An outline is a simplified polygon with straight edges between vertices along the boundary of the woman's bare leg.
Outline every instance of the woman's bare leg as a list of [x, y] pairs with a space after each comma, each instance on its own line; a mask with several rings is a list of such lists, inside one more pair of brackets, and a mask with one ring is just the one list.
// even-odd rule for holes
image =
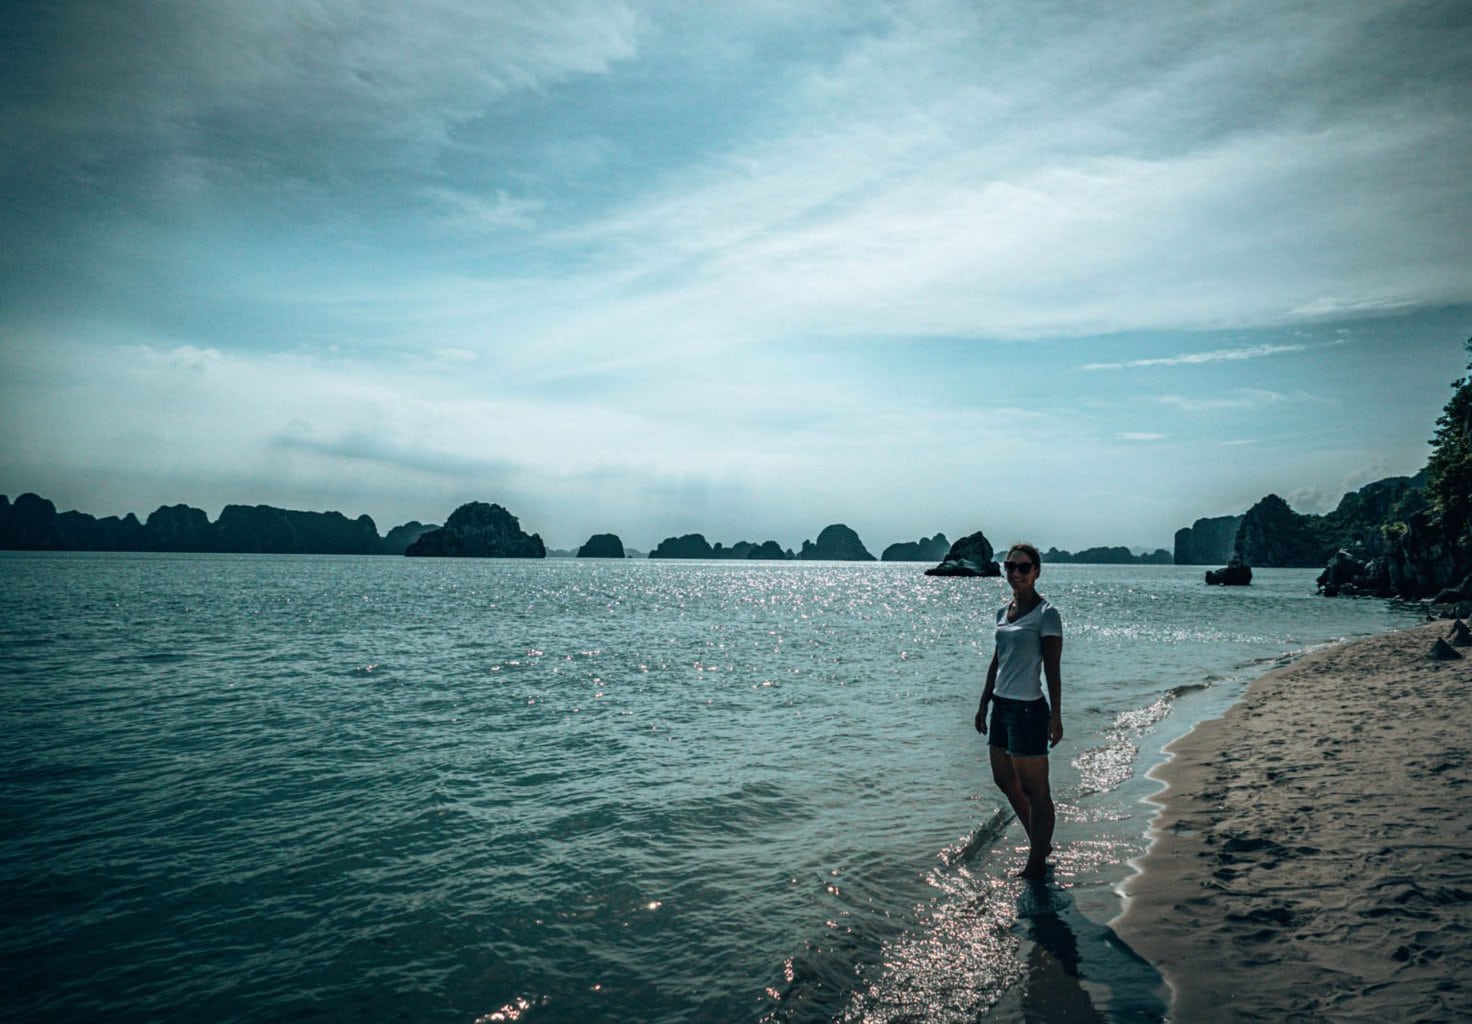
[[1026, 831], [1031, 845], [1032, 841], [1032, 809], [1014, 765], [1013, 759], [1002, 747], [989, 747], [991, 764], [994, 781], [1007, 798], [1011, 807]]
[[1042, 878], [1046, 871], [1046, 859], [1052, 851], [1051, 842], [1055, 826], [1056, 812], [1050, 789], [1047, 756], [1010, 758], [1013, 775], [1030, 815], [1024, 822], [1030, 843], [1029, 858], [1021, 874], [1024, 878]]

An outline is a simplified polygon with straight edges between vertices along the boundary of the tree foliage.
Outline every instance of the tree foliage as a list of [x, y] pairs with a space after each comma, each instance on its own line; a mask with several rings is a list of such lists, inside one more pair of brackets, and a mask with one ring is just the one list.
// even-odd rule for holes
[[[1427, 468], [1427, 489], [1433, 511], [1449, 536], [1462, 536], [1472, 525], [1472, 361], [1468, 361], [1468, 374], [1453, 384], [1454, 393], [1437, 422], [1435, 434], [1430, 443], [1433, 449]], [[1472, 338], [1464, 344], [1468, 354], [1472, 357]]]

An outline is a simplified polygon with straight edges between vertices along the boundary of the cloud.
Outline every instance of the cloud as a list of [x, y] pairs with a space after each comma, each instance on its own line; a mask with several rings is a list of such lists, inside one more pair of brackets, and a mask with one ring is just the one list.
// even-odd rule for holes
[[1255, 408], [1278, 403], [1284, 400], [1284, 396], [1277, 392], [1261, 389], [1249, 389], [1244, 388], [1233, 391], [1233, 397], [1207, 398], [1194, 398], [1178, 395], [1162, 395], [1156, 400], [1161, 404], [1176, 408], [1188, 413], [1207, 412]]
[[[1458, 183], [1472, 156], [1465, 111], [1450, 89], [1466, 19], [1438, 9], [1435, 34], [1413, 20], [1258, 3], [1149, 13], [1125, 3], [1095, 18], [1075, 9], [928, 3], [865, 6], [805, 20], [778, 5], [703, 17], [656, 5], [450, 3], [400, 10], [340, 0], [316, 5], [72, 8], [36, 49], [55, 58], [47, 76], [64, 87], [24, 93], [8, 125], [36, 145], [17, 149], [9, 170], [129, 193], [107, 211], [174, 203], [205, 209], [221, 190], [278, 214], [297, 207], [367, 233], [330, 240], [396, 270], [407, 252], [430, 252], [441, 277], [502, 295], [522, 290], [538, 324], [533, 337], [578, 358], [614, 347], [658, 360], [679, 344], [724, 349], [792, 337], [936, 335], [1004, 338], [1281, 323], [1351, 311], [1472, 298], [1464, 267], [1472, 260], [1472, 198]], [[426, 203], [432, 220], [495, 238], [498, 249], [451, 245], [404, 214]], [[550, 174], [546, 157], [592, 147], [597, 159]], [[730, 101], [733, 82], [752, 87], [752, 110]], [[469, 303], [468, 318], [495, 318], [501, 309]], [[678, 123], [641, 123], [645, 109]]]
[[494, 198], [484, 198], [442, 188], [426, 189], [426, 195], [444, 205], [448, 210], [447, 221], [456, 226], [471, 230], [495, 230], [508, 229], [527, 230], [536, 227], [535, 215], [545, 206], [541, 201], [528, 199], [513, 199], [503, 190], [496, 190]]
[[1412, 304], [1409, 300], [1399, 300], [1395, 301], [1367, 298], [1349, 301], [1332, 296], [1325, 296], [1292, 310], [1293, 315], [1309, 318], [1347, 317], [1392, 312], [1406, 308]]
[[143, 344], [136, 350], [146, 364], [170, 370], [179, 369], [201, 371], [222, 361], [224, 357], [217, 349], [212, 348], [200, 349], [188, 344], [164, 351]]
[[[837, 66], [816, 69], [771, 131], [724, 157], [677, 169], [633, 201], [566, 237], [606, 256], [625, 288], [657, 293], [666, 321], [728, 325], [731, 333], [770, 337], [783, 330], [832, 336], [910, 333], [1004, 337], [1282, 323], [1334, 313], [1468, 298], [1470, 202], [1452, 170], [1472, 154], [1443, 85], [1399, 108], [1377, 95], [1382, 73], [1357, 72], [1344, 42], [1370, 29], [1354, 15], [1322, 20], [1298, 11], [1279, 16], [1269, 34], [1245, 44], [1266, 12], [1217, 10], [1219, 34], [1192, 32], [1193, 20], [1088, 27], [1115, 37], [1105, 46], [1064, 17], [1055, 35], [1041, 13], [1033, 50], [975, 61], [989, 28], [957, 9], [955, 21], [898, 16], [889, 31], [863, 38]], [[1250, 358], [1291, 348], [1204, 354], [1193, 359]], [[1172, 55], [1162, 39], [1183, 44]]]
[[[201, 188], [262, 188], [274, 193], [305, 186], [316, 194], [372, 184], [363, 177], [402, 167], [429, 168], [462, 122], [482, 115], [512, 94], [548, 89], [575, 76], [602, 74], [636, 54], [637, 18], [628, 5], [577, 0], [471, 2], [438, 0], [407, 6], [351, 0], [328, 0], [308, 5], [272, 0], [249, 4], [171, 5], [126, 0], [107, 4], [72, 4], [33, 19], [13, 38], [10, 53], [15, 59], [3, 117], [8, 155], [0, 158], [3, 174], [23, 176], [63, 173], [62, 183], [94, 189], [144, 192], [165, 180]], [[39, 86], [15, 89], [27, 76]]]
[[427, 450], [417, 445], [396, 444], [361, 431], [324, 440], [296, 432], [302, 425], [298, 421], [267, 441], [268, 445], [284, 453], [303, 453], [339, 463], [356, 463], [372, 470], [408, 471], [426, 475], [476, 478], [492, 487], [494, 481], [507, 475], [513, 464], [505, 460]]
[[1311, 346], [1303, 344], [1263, 344], [1232, 349], [1224, 349], [1162, 357], [1145, 358], [1120, 362], [1087, 364], [1078, 368], [1085, 371], [1099, 371], [1155, 367], [1167, 367], [1253, 360], [1281, 354], [1302, 352]]
[[1169, 435], [1163, 433], [1147, 432], [1127, 432], [1115, 434], [1118, 439], [1131, 442], [1153, 442], [1163, 440]]

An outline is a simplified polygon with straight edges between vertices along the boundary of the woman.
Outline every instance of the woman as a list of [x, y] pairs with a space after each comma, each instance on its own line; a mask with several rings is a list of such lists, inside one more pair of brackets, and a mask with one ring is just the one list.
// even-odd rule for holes
[[[1055, 821], [1055, 811], [1049, 784], [1047, 751], [1062, 739], [1061, 682], [1062, 623], [1059, 614], [1035, 588], [1042, 564], [1036, 547], [1020, 542], [1011, 547], [1004, 563], [1006, 578], [1014, 593], [1010, 604], [998, 611], [995, 648], [975, 721], [977, 732], [989, 734], [988, 745], [993, 776], [1023, 825], [1029, 839], [1029, 855], [1020, 877], [1033, 879], [1045, 876]], [[1043, 697], [1040, 674], [1046, 677], [1047, 699]], [[989, 723], [988, 704], [992, 704]]]

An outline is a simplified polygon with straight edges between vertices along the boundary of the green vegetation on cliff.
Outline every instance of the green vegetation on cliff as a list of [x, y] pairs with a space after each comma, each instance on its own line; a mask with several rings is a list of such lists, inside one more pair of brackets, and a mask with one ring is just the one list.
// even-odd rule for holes
[[[1435, 434], [1430, 442], [1433, 450], [1426, 469], [1426, 488], [1432, 516], [1444, 533], [1452, 537], [1464, 537], [1472, 523], [1472, 361], [1468, 361], [1468, 374], [1453, 384], [1454, 393], [1437, 421]], [[1463, 345], [1472, 357], [1472, 338]]]
[[[1453, 384], [1453, 395], [1438, 418], [1431, 442], [1432, 452], [1425, 470], [1402, 487], [1383, 487], [1347, 510], [1344, 502], [1337, 511], [1353, 522], [1354, 537], [1334, 551], [1318, 583], [1325, 594], [1366, 594], [1432, 597], [1451, 601], [1472, 600], [1472, 366], [1469, 362], [1468, 373]], [[1463, 345], [1472, 356], [1471, 338]]]

